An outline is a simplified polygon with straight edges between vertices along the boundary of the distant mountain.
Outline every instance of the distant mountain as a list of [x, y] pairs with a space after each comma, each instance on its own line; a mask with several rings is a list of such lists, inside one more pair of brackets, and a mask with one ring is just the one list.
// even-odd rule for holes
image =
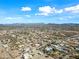
[[79, 24], [70, 23], [62, 24], [58, 24], [50, 23], [46, 24], [42, 23], [26, 23], [28, 24], [24, 23], [15, 23], [13, 24], [0, 24], [0, 28], [1, 27], [11, 28], [9, 27], [14, 28], [28, 28], [26, 27], [37, 28], [47, 29], [58, 30], [79, 30]]

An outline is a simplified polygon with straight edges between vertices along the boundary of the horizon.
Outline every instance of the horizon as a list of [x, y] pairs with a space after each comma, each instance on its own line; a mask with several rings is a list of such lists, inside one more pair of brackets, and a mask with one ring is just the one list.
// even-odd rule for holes
[[49, 22], [51, 23], [46, 22], [48, 23], [42, 22], [38, 22], [34, 23], [30, 22], [32, 23], [28, 22], [30, 23], [22, 23], [16, 22], [18, 23], [0, 23], [1, 24], [79, 24], [78, 22], [74, 22], [70, 23], [71, 22], [67, 23], [63, 22], [64, 23], [54, 23], [52, 22], [53, 23]]
[[0, 0], [0, 24], [7, 24], [22, 23], [26, 23], [24, 24], [33, 23], [46, 23], [44, 24], [53, 23], [57, 24], [72, 23], [79, 24], [79, 0], [59, 0], [61, 1], [57, 0], [35, 0], [37, 1], [33, 0], [16, 0], [18, 1], [14, 0]]

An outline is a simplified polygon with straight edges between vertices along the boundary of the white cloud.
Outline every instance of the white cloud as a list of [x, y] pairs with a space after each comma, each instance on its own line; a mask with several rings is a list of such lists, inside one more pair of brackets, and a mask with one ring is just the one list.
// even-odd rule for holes
[[30, 11], [33, 10], [29, 7], [22, 7], [21, 10], [24, 11]]
[[42, 6], [44, 7], [39, 7], [39, 13], [35, 14], [36, 15], [40, 15], [49, 16], [49, 14], [60, 13], [64, 12], [63, 11], [62, 9], [60, 10], [59, 10], [54, 7], [46, 6]]
[[[68, 7], [67, 7], [60, 9], [54, 8], [56, 7], [46, 6], [38, 7], [38, 11], [40, 12], [36, 13], [35, 14], [35, 15], [48, 16], [54, 14], [69, 13], [79, 13], [79, 4], [74, 6]], [[29, 7], [22, 7], [21, 10], [24, 11], [30, 11], [33, 10]], [[26, 15], [26, 17], [30, 17], [30, 15]]]
[[63, 13], [63, 9], [58, 9], [60, 10], [55, 10], [55, 13]]
[[39, 7], [38, 11], [39, 9], [39, 13], [34, 14], [36, 15], [38, 15], [49, 16], [51, 14], [56, 14], [60, 13], [58, 14], [64, 13], [68, 13], [66, 12], [71, 13], [79, 13], [79, 4], [74, 6], [73, 6], [60, 9], [57, 9], [54, 7], [47, 6]]
[[63, 17], [58, 17], [59, 20], [69, 20], [75, 17], [69, 16], [61, 16]]
[[79, 5], [74, 6], [65, 8], [64, 9], [65, 12], [77, 13], [79, 13]]
[[16, 19], [22, 19], [22, 17], [5, 17], [6, 20], [16, 20], [14, 19], [18, 20]]
[[16, 23], [25, 23], [25, 21], [24, 17], [20, 16], [6, 16], [1, 19], [3, 19], [2, 22], [5, 23], [9, 24]]
[[48, 16], [48, 13], [36, 13], [35, 15], [47, 16]]
[[43, 7], [39, 7], [39, 11], [45, 13], [51, 13], [52, 12], [52, 8], [49, 6], [45, 6]]
[[9, 17], [4, 18], [9, 20], [13, 19], [15, 19], [17, 18]]
[[30, 17], [32, 16], [30, 15], [24, 15], [29, 18]]

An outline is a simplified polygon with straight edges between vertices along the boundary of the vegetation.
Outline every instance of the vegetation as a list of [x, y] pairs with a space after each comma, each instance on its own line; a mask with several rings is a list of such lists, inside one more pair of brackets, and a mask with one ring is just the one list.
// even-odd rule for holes
[[[21, 57], [24, 58], [27, 56], [28, 58], [35, 59], [36, 57], [38, 57], [36, 58], [41, 57], [40, 59], [45, 59], [47, 58], [46, 55], [49, 56], [48, 59], [54, 58], [55, 59], [78, 59], [79, 57], [79, 24], [12, 24], [8, 25], [8, 24], [6, 25], [0, 25], [0, 55], [1, 53], [0, 58], [3, 59], [21, 59]], [[3, 55], [6, 54], [8, 54], [3, 57], [1, 56]], [[1, 51], [2, 51], [6, 52], [2, 54]]]

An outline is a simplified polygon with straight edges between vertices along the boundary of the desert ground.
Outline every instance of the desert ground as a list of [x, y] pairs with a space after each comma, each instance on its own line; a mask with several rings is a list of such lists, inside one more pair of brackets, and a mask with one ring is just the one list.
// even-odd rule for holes
[[25, 26], [27, 25], [20, 25], [16, 26], [12, 25], [12, 26], [7, 25], [5, 26], [6, 25], [2, 26], [1, 24], [0, 29], [0, 59], [79, 59], [79, 27], [78, 23], [77, 25], [68, 24], [70, 25], [66, 24], [63, 25], [53, 24], [37, 25], [37, 27], [35, 23], [35, 25]]

